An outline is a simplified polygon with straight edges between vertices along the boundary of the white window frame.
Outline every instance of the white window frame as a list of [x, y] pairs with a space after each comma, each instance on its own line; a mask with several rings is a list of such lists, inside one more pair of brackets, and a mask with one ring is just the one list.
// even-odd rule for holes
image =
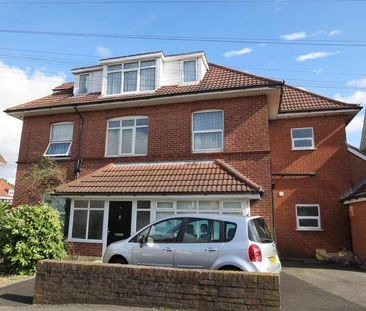
[[[192, 152], [195, 153], [203, 153], [218, 152], [222, 152], [224, 149], [224, 110], [220, 109], [211, 109], [209, 110], [201, 110], [192, 112], [191, 121], [191, 127], [192, 139], [191, 144]], [[220, 130], [216, 129], [210, 130], [194, 130], [194, 115], [197, 114], [202, 113], [206, 113], [209, 112], [222, 112], [222, 129]], [[221, 132], [221, 142], [222, 148], [204, 149], [195, 149], [194, 142], [195, 134], [210, 133], [215, 133], [217, 132]]]
[[[123, 117], [108, 119], [107, 122], [106, 136], [105, 151], [105, 157], [127, 157], [131, 156], [135, 157], [142, 156], [147, 156], [148, 152], [149, 142], [149, 128], [150, 126], [149, 121], [150, 121], [148, 116], [126, 116], [128, 117]], [[117, 155], [107, 155], [108, 141], [109, 121], [121, 121], [121, 124], [119, 128], [120, 133], [119, 136], [119, 144], [118, 148], [119, 154]], [[147, 127], [148, 131], [147, 140], [147, 153], [143, 154], [135, 154], [136, 132], [136, 128], [145, 128], [143, 127]], [[131, 153], [122, 153], [122, 129], [132, 129], [132, 146]], [[122, 127], [122, 121], [124, 120], [134, 120], [134, 126], [126, 127]], [[138, 126], [136, 126], [136, 120], [138, 120], [139, 119], [148, 119], [148, 125]], [[113, 128], [116, 129], [118, 128]]]
[[[51, 158], [60, 157], [66, 158], [64, 157], [70, 157], [70, 153], [73, 139], [73, 122], [57, 122], [59, 123], [55, 123], [51, 124], [50, 129], [49, 142], [43, 156]], [[53, 127], [59, 125], [72, 125], [72, 136], [71, 140], [52, 140], [52, 135]], [[64, 154], [45, 154], [52, 143], [70, 143], [70, 144], [66, 153]]]
[[[106, 96], [114, 96], [120, 94], [130, 94], [139, 93], [152, 92], [156, 90], [157, 86], [157, 59], [144, 59], [142, 60], [130, 61], [128, 62], [115, 64], [107, 65], [106, 72], [106, 86], [105, 90]], [[151, 90], [147, 90], [141, 91], [140, 88], [140, 78], [141, 74], [140, 73], [141, 69], [148, 69], [150, 68], [155, 68], [155, 88]], [[121, 72], [121, 91], [122, 92], [118, 93], [107, 94], [108, 86], [108, 73], [115, 73], [117, 72]], [[133, 71], [137, 71], [137, 86], [136, 91], [130, 91], [124, 92], [124, 73], [126, 72], [130, 72]], [[124, 65], [131, 63], [138, 63], [138, 64], [137, 68], [125, 69], [124, 70]], [[155, 64], [152, 66], [141, 67], [141, 62], [145, 62], [146, 61], [155, 61]], [[108, 67], [110, 66], [114, 66], [115, 65], [121, 65], [121, 70], [118, 70], [108, 71]]]
[[[70, 214], [68, 234], [68, 241], [74, 242], [89, 243], [103, 243], [106, 238], [105, 233], [107, 229], [108, 221], [108, 207], [106, 207], [109, 202], [102, 199], [94, 198], [96, 199], [73, 199], [71, 202]], [[103, 220], [102, 235], [101, 239], [88, 239], [90, 211], [98, 211], [96, 210], [103, 211]], [[86, 230], [85, 239], [77, 238], [72, 237], [73, 233], [74, 211], [76, 210], [82, 210], [87, 211], [87, 215]], [[104, 208], [90, 208], [90, 201], [104, 201]], [[75, 208], [75, 201], [79, 200], [88, 201], [88, 208]]]
[[[78, 91], [78, 95], [81, 95], [88, 94], [90, 90], [89, 91], [90, 83], [90, 74], [80, 74], [79, 77]], [[80, 83], [82, 75], [83, 76], [87, 77], [86, 78], [86, 92], [81, 92]]]
[[[181, 80], [183, 84], [193, 84], [197, 83], [198, 80], [199, 82], [198, 75], [198, 63], [197, 59], [186, 59], [188, 60], [183, 60], [181, 63], [181, 72], [182, 72], [181, 76]], [[193, 81], [185, 81], [184, 64], [186, 62], [190, 62], [193, 61], [195, 62], [195, 73], [196, 79]]]
[[[296, 218], [296, 229], [299, 231], [321, 231], [321, 222], [320, 205], [318, 204], [296, 204], [295, 208]], [[316, 206], [318, 209], [318, 216], [298, 216], [298, 212], [297, 208], [300, 207], [306, 207], [309, 206], [313, 206], [312, 207]], [[300, 219], [316, 219], [318, 222], [318, 226], [316, 227], [308, 227], [300, 226]]]
[[[314, 150], [315, 148], [314, 136], [314, 132], [313, 127], [304, 127], [302, 128], [291, 128], [291, 138], [292, 150]], [[296, 130], [303, 130], [306, 129], [306, 130], [310, 129], [312, 133], [312, 136], [307, 138], [294, 138], [293, 135], [293, 131]], [[295, 147], [295, 141], [308, 140], [310, 140], [311, 138], [312, 146], [308, 147]]]

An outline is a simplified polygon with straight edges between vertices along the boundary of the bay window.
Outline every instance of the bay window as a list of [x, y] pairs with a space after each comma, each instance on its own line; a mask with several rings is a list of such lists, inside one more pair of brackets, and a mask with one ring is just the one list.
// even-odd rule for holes
[[60, 123], [56, 123], [51, 125], [50, 140], [45, 152], [44, 156], [49, 157], [65, 157], [70, 156], [70, 152], [72, 143], [73, 129], [73, 123], [69, 122], [64, 122]]
[[107, 95], [116, 94], [121, 94], [121, 90], [123, 92], [149, 91], [154, 90], [156, 86], [155, 79], [156, 64], [155, 60], [147, 60], [145, 61], [139, 61], [127, 63], [116, 65], [108, 66], [107, 71]]
[[219, 151], [223, 150], [223, 110], [213, 110], [211, 111], [201, 111], [193, 113], [192, 128], [192, 149], [196, 152]]
[[108, 124], [107, 140], [106, 155], [108, 156], [147, 155], [148, 141], [148, 117], [127, 117], [125, 118], [109, 120]]

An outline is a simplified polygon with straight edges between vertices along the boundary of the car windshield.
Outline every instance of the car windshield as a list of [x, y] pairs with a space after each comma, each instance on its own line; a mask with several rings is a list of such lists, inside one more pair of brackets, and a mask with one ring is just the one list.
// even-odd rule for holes
[[248, 222], [248, 235], [250, 240], [254, 242], [261, 243], [272, 243], [273, 239], [264, 219], [262, 218], [254, 218]]

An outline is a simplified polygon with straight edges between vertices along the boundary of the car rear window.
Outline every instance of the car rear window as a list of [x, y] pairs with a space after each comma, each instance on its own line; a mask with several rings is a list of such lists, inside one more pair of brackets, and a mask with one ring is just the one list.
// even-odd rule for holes
[[273, 239], [264, 219], [262, 218], [254, 218], [248, 222], [248, 236], [251, 241], [259, 243], [272, 243]]

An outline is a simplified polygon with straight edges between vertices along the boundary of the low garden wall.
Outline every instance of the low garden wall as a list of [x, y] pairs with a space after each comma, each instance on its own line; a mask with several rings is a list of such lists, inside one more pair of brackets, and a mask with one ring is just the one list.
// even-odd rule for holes
[[266, 274], [226, 271], [196, 270], [109, 264], [102, 264], [47, 260], [38, 262], [33, 304], [98, 304], [149, 307], [196, 310], [280, 310], [280, 287], [278, 274]]

